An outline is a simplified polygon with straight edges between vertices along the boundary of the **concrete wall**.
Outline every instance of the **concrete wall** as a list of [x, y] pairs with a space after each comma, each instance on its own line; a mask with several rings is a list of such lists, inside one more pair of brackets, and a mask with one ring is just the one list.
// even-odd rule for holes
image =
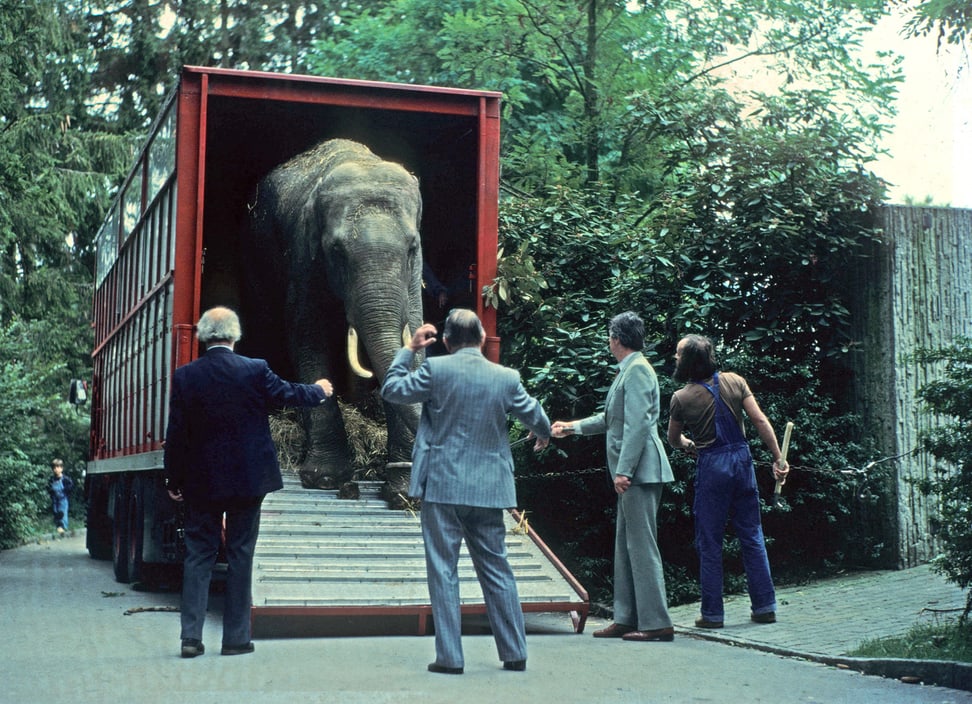
[[865, 431], [877, 439], [882, 457], [901, 457], [894, 462], [895, 474], [892, 490], [897, 493], [896, 514], [885, 517], [881, 529], [897, 555], [899, 568], [927, 562], [938, 550], [929, 524], [936, 511], [934, 497], [923, 497], [908, 479], [928, 477], [934, 470], [934, 458], [917, 451], [919, 434], [939, 421], [923, 409], [916, 395], [922, 386], [941, 375], [936, 365], [919, 365], [910, 359], [917, 349], [934, 349], [950, 344], [959, 336], [972, 336], [972, 210], [924, 207], [887, 206], [882, 210], [883, 241], [871, 247], [870, 257], [848, 271], [851, 290], [860, 294], [851, 307], [855, 328], [853, 405], [864, 418]]

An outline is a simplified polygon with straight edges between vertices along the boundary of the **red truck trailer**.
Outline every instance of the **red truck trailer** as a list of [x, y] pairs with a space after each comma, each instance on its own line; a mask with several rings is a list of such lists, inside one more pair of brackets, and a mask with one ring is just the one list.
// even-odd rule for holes
[[[476, 309], [488, 334], [487, 356], [498, 358], [494, 309], [484, 307], [479, 293], [496, 275], [500, 94], [491, 92], [194, 67], [185, 67], [126, 179], [97, 239], [90, 457], [87, 466], [87, 547], [92, 558], [112, 559], [117, 581], [146, 580], [182, 560], [178, 506], [168, 498], [161, 480], [162, 452], [172, 371], [199, 356], [192, 329], [201, 312], [213, 304], [236, 305], [241, 273], [236, 257], [237, 239], [253, 186], [273, 168], [325, 139], [342, 137], [364, 141], [382, 158], [401, 163], [419, 177], [424, 205], [421, 230], [425, 260], [438, 272], [459, 271], [468, 278], [465, 299], [455, 303]], [[245, 339], [261, 333], [248, 329], [242, 312]]]

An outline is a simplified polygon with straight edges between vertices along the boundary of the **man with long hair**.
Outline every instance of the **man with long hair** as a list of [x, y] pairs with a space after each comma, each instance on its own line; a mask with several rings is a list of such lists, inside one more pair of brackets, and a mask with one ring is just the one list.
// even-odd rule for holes
[[773, 472], [776, 479], [784, 481], [788, 470], [772, 426], [760, 408], [745, 379], [730, 372], [718, 372], [713, 343], [704, 336], [688, 335], [677, 344], [674, 380], [686, 383], [671, 398], [668, 440], [672, 447], [697, 456], [694, 505], [695, 534], [700, 563], [701, 614], [694, 624], [702, 628], [722, 628], [724, 623], [722, 546], [727, 521], [731, 521], [740, 542], [751, 605], [751, 620], [757, 623], [775, 623], [777, 604], [761, 525], [759, 498], [752, 455], [743, 430], [743, 412], [750, 419], [774, 460]]

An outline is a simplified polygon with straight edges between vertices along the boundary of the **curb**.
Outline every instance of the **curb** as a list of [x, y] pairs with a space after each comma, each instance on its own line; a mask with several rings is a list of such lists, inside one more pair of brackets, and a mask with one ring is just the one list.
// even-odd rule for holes
[[867, 658], [825, 655], [758, 643], [739, 638], [729, 637], [689, 628], [680, 628], [676, 631], [681, 635], [762, 651], [786, 657], [802, 659], [830, 666], [857, 671], [863, 674], [894, 679], [907, 683], [931, 685], [972, 692], [972, 664], [953, 661], [882, 658]]

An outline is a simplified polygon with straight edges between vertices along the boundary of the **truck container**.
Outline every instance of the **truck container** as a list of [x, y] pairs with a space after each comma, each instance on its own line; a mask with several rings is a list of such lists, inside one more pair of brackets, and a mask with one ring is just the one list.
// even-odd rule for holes
[[[247, 198], [258, 181], [276, 166], [327, 138], [348, 138], [366, 143], [378, 156], [400, 163], [418, 176], [423, 200], [421, 231], [424, 259], [443, 277], [468, 281], [450, 303], [477, 310], [487, 333], [486, 355], [495, 361], [499, 354], [495, 310], [484, 306], [481, 291], [496, 274], [500, 119], [500, 94], [493, 92], [184, 66], [178, 82], [155, 121], [98, 235], [93, 313], [94, 340], [91, 403], [90, 455], [86, 473], [87, 547], [91, 557], [112, 560], [115, 578], [120, 582], [160, 580], [183, 560], [180, 507], [167, 496], [162, 479], [163, 445], [172, 372], [200, 355], [193, 327], [202, 311], [215, 304], [238, 308], [245, 336], [238, 349], [245, 354], [247, 340], [263, 350], [283, 349], [283, 340], [260, 339], [260, 329], [249, 329], [241, 295], [241, 270], [237, 242], [247, 211]], [[280, 354], [270, 364], [287, 379], [289, 373]]]
[[[488, 356], [498, 356], [494, 309], [485, 308], [477, 292], [495, 276], [500, 94], [489, 92], [191, 67], [186, 67], [149, 134], [97, 238], [90, 460], [87, 466], [88, 548], [92, 555], [112, 558], [118, 580], [138, 579], [152, 566], [179, 561], [177, 517], [159, 479], [170, 381], [173, 370], [199, 356], [192, 329], [202, 310], [214, 304], [241, 306], [235, 243], [246, 215], [247, 197], [257, 182], [274, 167], [323, 140], [338, 137], [361, 140], [380, 156], [404, 164], [420, 178], [424, 206], [422, 228], [424, 256], [440, 273], [462, 268], [469, 280], [465, 302], [481, 315], [489, 338]], [[246, 338], [252, 341], [261, 331], [246, 328], [246, 310], [240, 310]], [[262, 341], [265, 350], [276, 341]]]

